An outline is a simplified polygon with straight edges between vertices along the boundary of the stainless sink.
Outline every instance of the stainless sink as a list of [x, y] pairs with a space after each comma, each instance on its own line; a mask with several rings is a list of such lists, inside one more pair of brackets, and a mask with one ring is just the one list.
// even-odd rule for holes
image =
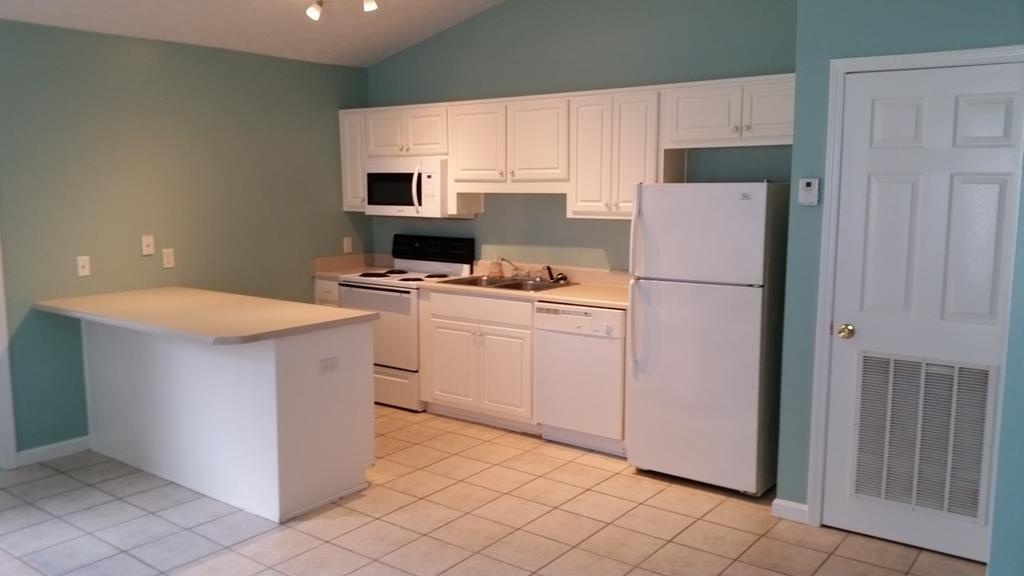
[[453, 279], [440, 281], [440, 283], [482, 287], [497, 287], [504, 284], [512, 282], [519, 282], [521, 281], [503, 277], [473, 276]]
[[573, 285], [573, 283], [566, 282], [560, 283], [555, 283], [542, 280], [528, 280], [505, 278], [506, 277], [496, 278], [485, 276], [473, 276], [469, 277], [453, 279], [440, 281], [440, 283], [468, 286], [485, 287], [532, 292], [547, 290], [567, 286]]
[[562, 283], [556, 283], [543, 280], [516, 280], [511, 282], [495, 286], [497, 288], [533, 292], [541, 291], [573, 285], [573, 283], [566, 282]]

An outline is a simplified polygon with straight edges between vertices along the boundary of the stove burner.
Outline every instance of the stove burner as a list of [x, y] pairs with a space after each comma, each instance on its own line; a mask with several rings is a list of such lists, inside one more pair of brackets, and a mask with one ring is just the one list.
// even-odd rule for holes
[[430, 279], [441, 278], [448, 278], [449, 276], [448, 274], [436, 273], [434, 274], [428, 274], [424, 277]]
[[382, 274], [387, 275], [403, 275], [409, 273], [405, 270], [397, 269], [391, 269], [386, 271]]
[[408, 278], [403, 278], [399, 279], [399, 281], [406, 282], [418, 282], [423, 281], [423, 278], [417, 277], [410, 277]]
[[359, 277], [372, 278], [382, 278], [387, 276], [387, 273], [377, 272], [364, 272], [359, 274]]

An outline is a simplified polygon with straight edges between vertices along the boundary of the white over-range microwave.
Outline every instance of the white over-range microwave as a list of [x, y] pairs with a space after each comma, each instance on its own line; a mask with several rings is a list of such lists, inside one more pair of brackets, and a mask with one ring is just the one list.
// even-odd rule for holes
[[411, 157], [409, 158], [372, 158], [367, 161], [366, 215], [439, 218], [446, 217], [447, 159], [442, 157]]

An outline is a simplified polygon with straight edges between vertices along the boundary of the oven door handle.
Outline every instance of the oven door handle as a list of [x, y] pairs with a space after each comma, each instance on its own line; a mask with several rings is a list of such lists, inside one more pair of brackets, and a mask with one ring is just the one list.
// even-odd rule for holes
[[417, 162], [411, 182], [411, 189], [412, 201], [417, 215], [421, 214], [421, 208], [417, 192], [417, 185], [422, 176], [420, 166]]
[[340, 287], [358, 292], [375, 293], [380, 293], [386, 295], [391, 295], [409, 297], [412, 295], [412, 291], [408, 291], [394, 288], [378, 287], [370, 287], [359, 285], [340, 283]]

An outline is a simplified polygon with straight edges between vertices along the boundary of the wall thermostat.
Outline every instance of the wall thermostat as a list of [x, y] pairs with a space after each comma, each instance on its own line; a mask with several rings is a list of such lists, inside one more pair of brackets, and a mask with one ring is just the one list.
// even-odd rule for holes
[[798, 185], [798, 204], [806, 206], [815, 206], [819, 204], [819, 178], [800, 178]]

